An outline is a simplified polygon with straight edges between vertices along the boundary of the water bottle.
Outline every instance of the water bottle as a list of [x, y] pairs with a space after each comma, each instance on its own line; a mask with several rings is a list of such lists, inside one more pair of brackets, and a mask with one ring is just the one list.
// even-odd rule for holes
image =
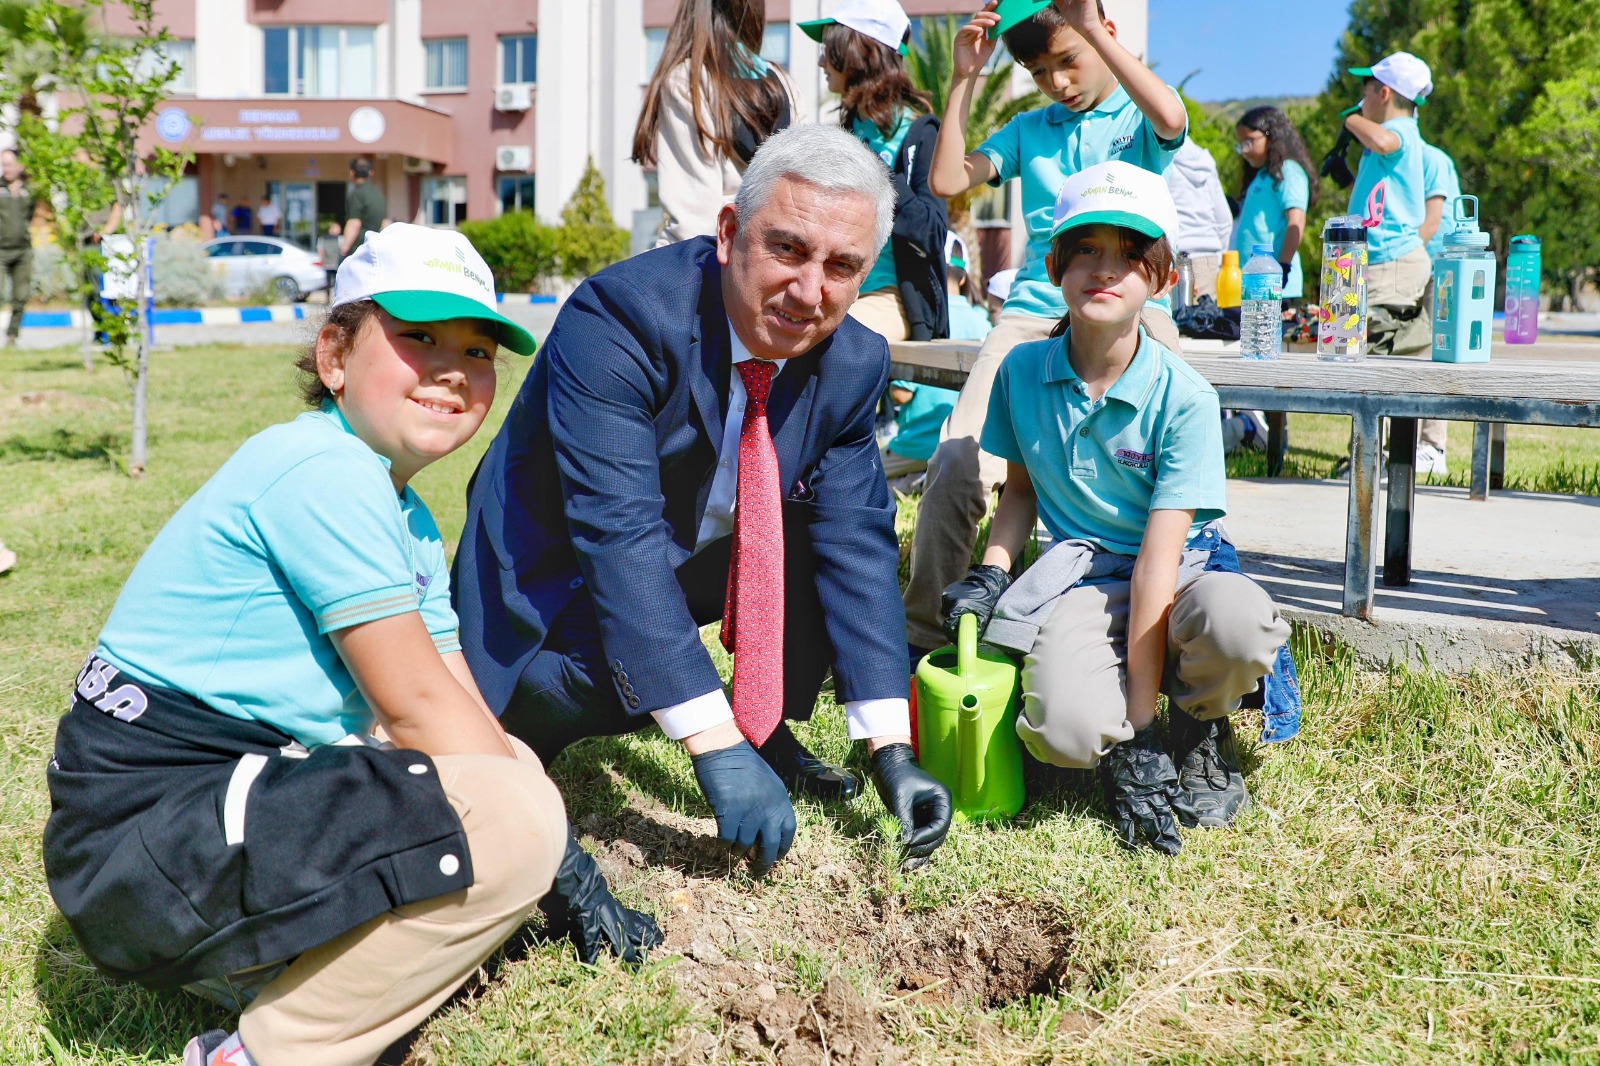
[[1323, 231], [1323, 252], [1317, 353], [1320, 360], [1336, 362], [1357, 362], [1365, 359], [1367, 339], [1367, 272], [1368, 260], [1367, 233], [1358, 214], [1328, 218]]
[[1458, 196], [1452, 205], [1452, 227], [1444, 234], [1444, 250], [1434, 262], [1433, 344], [1431, 357], [1435, 361], [1461, 363], [1487, 362], [1490, 357], [1496, 266], [1496, 259], [1489, 247], [1489, 235], [1479, 228], [1478, 202], [1475, 196]]
[[1172, 308], [1174, 315], [1186, 307], [1194, 303], [1193, 285], [1194, 281], [1192, 258], [1188, 252], [1179, 252], [1176, 269], [1178, 277], [1172, 296]]
[[1241, 302], [1242, 278], [1237, 250], [1224, 251], [1222, 262], [1216, 281], [1216, 302], [1219, 308], [1239, 307]]
[[1274, 360], [1280, 358], [1282, 345], [1282, 268], [1275, 258], [1273, 246], [1266, 244], [1256, 244], [1242, 274], [1241, 357], [1249, 359]]
[[1511, 240], [1506, 269], [1505, 317], [1504, 340], [1511, 344], [1531, 344], [1537, 340], [1541, 265], [1541, 241], [1535, 235], [1516, 235]]

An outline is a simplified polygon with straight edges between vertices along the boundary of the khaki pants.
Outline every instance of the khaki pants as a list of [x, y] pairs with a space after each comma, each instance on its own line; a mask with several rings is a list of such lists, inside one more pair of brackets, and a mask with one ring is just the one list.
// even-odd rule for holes
[[[1022, 703], [1016, 731], [1034, 758], [1058, 766], [1091, 769], [1113, 745], [1130, 739], [1135, 731], [1126, 719], [1126, 642], [1131, 581], [1113, 581], [1074, 587], [1062, 596], [1023, 662]], [[1244, 575], [1206, 571], [1179, 588], [1169, 615], [1167, 659], [1162, 688], [1172, 703], [1194, 718], [1208, 720], [1229, 715], [1269, 671], [1279, 648], [1289, 636], [1289, 627], [1264, 589]]]
[[6, 333], [8, 339], [15, 340], [19, 334], [26, 305], [32, 294], [33, 251], [31, 247], [0, 250], [0, 272], [8, 278], [11, 310]]
[[909, 323], [898, 291], [891, 287], [860, 295], [849, 311], [850, 316], [891, 342], [909, 340]]
[[[1419, 248], [1398, 259], [1368, 266], [1368, 306], [1387, 305], [1405, 307], [1422, 305], [1425, 322], [1418, 335], [1428, 335], [1427, 322], [1431, 322], [1431, 306], [1427, 298], [1432, 278], [1432, 262], [1425, 249]], [[1433, 447], [1442, 453], [1446, 451], [1448, 422], [1436, 419], [1426, 419], [1419, 422], [1419, 443]], [[1396, 355], [1429, 356], [1430, 346], [1395, 351]]]
[[422, 1023], [523, 923], [550, 886], [564, 853], [567, 828], [562, 798], [531, 749], [512, 738], [518, 759], [478, 755], [445, 756], [434, 759], [446, 796], [461, 819], [469, 844], [475, 884], [469, 888], [392, 911], [304, 954], [264, 990], [240, 1017], [239, 1032], [246, 1047], [261, 1066], [367, 1066], [395, 1041]]
[[[908, 643], [921, 648], [936, 648], [947, 643], [940, 624], [940, 602], [944, 588], [965, 575], [976, 540], [977, 528], [988, 509], [993, 488], [1005, 481], [1006, 462], [978, 448], [996, 374], [1002, 361], [1015, 345], [1048, 337], [1057, 320], [1025, 315], [1003, 314], [984, 342], [942, 430], [940, 443], [929, 463], [911, 549], [911, 572], [905, 595]], [[1173, 351], [1179, 350], [1179, 336], [1170, 316], [1147, 308], [1140, 318], [1150, 337]]]
[[1222, 262], [1222, 253], [1192, 254], [1190, 258], [1193, 286], [1192, 300], [1198, 302], [1199, 296], [1208, 295], [1216, 299], [1216, 282]]

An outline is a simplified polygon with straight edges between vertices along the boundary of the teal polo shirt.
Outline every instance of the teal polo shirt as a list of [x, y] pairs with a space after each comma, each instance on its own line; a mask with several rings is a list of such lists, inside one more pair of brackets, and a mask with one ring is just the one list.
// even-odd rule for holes
[[1100, 400], [1092, 400], [1068, 358], [1068, 336], [1017, 345], [999, 367], [981, 440], [983, 450], [1026, 468], [1036, 492], [1040, 517], [1055, 540], [1083, 539], [1119, 555], [1138, 555], [1150, 512], [1155, 509], [1195, 510], [1190, 536], [1225, 513], [1225, 472], [1218, 397], [1213, 387], [1183, 360], [1154, 341], [1141, 328], [1140, 345], [1130, 365]]
[[100, 636], [97, 654], [138, 681], [184, 692], [224, 715], [263, 722], [311, 747], [370, 730], [373, 715], [329, 636], [338, 629], [418, 610], [441, 655], [460, 649], [442, 540], [430, 511], [411, 489], [396, 493], [385, 461], [353, 434], [340, 413], [330, 406], [260, 432], [243, 445], [161, 530], [128, 579]]
[[897, 408], [895, 417], [897, 433], [885, 446], [890, 452], [909, 459], [926, 461], [931, 457], [938, 444], [941, 430], [952, 409], [959, 394], [955, 391], [901, 380], [891, 381], [891, 387], [909, 389], [913, 394], [911, 400]]
[[[1058, 103], [1016, 116], [976, 148], [989, 159], [996, 173], [990, 184], [998, 186], [1016, 178], [1021, 184], [1022, 209], [1028, 236], [1025, 258], [1002, 311], [1059, 320], [1067, 310], [1059, 288], [1050, 282], [1045, 266], [1057, 197], [1067, 178], [1093, 165], [1117, 159], [1159, 174], [1164, 171], [1184, 141], [1186, 130], [1170, 141], [1162, 141], [1120, 84], [1104, 102], [1086, 112], [1075, 112]], [[1164, 308], [1171, 306], [1163, 299], [1151, 303]]]
[[1422, 141], [1415, 116], [1391, 119], [1382, 126], [1399, 136], [1402, 146], [1387, 155], [1380, 155], [1368, 149], [1363, 151], [1349, 203], [1349, 212], [1378, 223], [1367, 228], [1369, 264], [1383, 263], [1398, 259], [1423, 246], [1418, 232], [1425, 213]]
[[[852, 132], [876, 154], [891, 172], [914, 118], [910, 109], [902, 109], [898, 123], [887, 138], [873, 122], [858, 117], [852, 124]], [[884, 289], [896, 289], [899, 283], [894, 264], [891, 237], [884, 245], [878, 258], [858, 291], [865, 294]]]
[[[1234, 248], [1239, 251], [1241, 263], [1247, 263], [1256, 244], [1270, 244], [1277, 256], [1287, 224], [1287, 212], [1292, 209], [1307, 210], [1310, 202], [1310, 183], [1305, 169], [1296, 161], [1287, 159], [1282, 162], [1282, 178], [1275, 181], [1267, 170], [1258, 171], [1253, 177], [1242, 201], [1235, 235]], [[1298, 250], [1291, 260], [1289, 276], [1282, 293], [1284, 300], [1303, 296], [1303, 274]]]
[[948, 308], [950, 324], [950, 339], [971, 340], [983, 340], [991, 330], [992, 326], [988, 313], [972, 304], [966, 297], [959, 295], [951, 295], [948, 301]]
[[1422, 154], [1424, 201], [1438, 197], [1444, 197], [1443, 214], [1439, 228], [1426, 246], [1430, 257], [1437, 259], [1444, 251], [1446, 232], [1453, 228], [1452, 215], [1455, 199], [1462, 195], [1458, 173], [1451, 157], [1442, 150], [1424, 142]]

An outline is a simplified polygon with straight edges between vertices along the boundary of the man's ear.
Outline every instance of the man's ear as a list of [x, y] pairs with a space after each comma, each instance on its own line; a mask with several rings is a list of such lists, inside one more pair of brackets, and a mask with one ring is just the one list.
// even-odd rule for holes
[[346, 346], [340, 343], [341, 332], [335, 325], [327, 324], [319, 332], [316, 343], [316, 361], [318, 376], [327, 389], [336, 395], [343, 391], [345, 380], [345, 360], [348, 353]]
[[737, 212], [733, 203], [722, 206], [717, 217], [716, 231], [717, 245], [717, 257], [719, 265], [725, 268], [729, 265], [733, 243], [738, 231], [738, 221]]

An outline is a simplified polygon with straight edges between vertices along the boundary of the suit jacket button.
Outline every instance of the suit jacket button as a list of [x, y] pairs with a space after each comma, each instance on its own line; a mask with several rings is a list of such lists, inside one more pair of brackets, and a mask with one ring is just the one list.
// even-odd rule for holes
[[630, 708], [636, 709], [640, 706], [641, 702], [640, 698], [630, 693], [627, 698], [627, 702]]
[[584, 583], [582, 577], [575, 577], [569, 584], [569, 589], [576, 590], [580, 588]]

